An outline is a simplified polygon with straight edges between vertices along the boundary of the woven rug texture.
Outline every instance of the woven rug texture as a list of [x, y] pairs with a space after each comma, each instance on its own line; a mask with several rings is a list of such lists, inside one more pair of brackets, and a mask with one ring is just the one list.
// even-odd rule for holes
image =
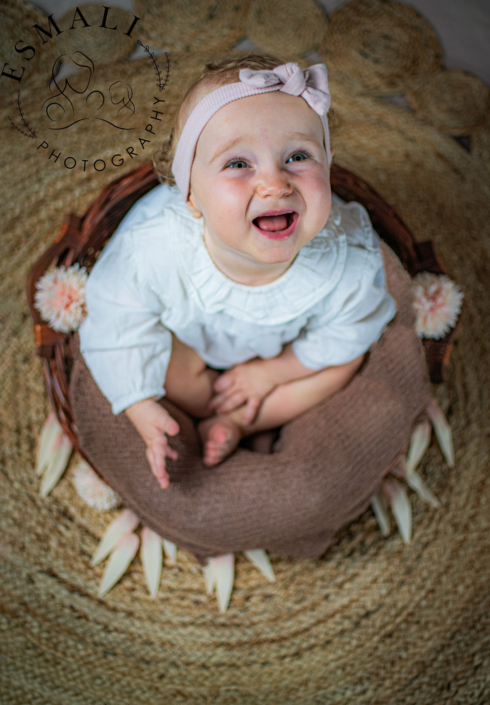
[[[435, 33], [427, 22], [407, 6], [385, 0], [354, 0], [327, 18], [314, 3], [275, 0], [276, 12], [267, 12], [267, 3], [179, 0], [167, 5], [151, 0], [137, 6], [142, 20], [134, 38], [169, 51], [170, 72], [155, 138], [118, 167], [82, 169], [83, 149], [108, 163], [133, 142], [118, 130], [81, 123], [51, 141], [63, 155], [57, 162], [39, 142], [14, 130], [8, 117], [22, 127], [16, 105], [18, 85], [3, 79], [0, 118], [1, 237], [0, 424], [1, 561], [0, 568], [0, 702], [15, 705], [194, 703], [201, 705], [331, 705], [421, 705], [490, 703], [490, 506], [489, 447], [490, 333], [490, 119], [488, 90], [473, 77], [446, 71]], [[456, 466], [449, 471], [434, 439], [419, 471], [442, 504], [437, 510], [411, 496], [414, 529], [411, 543], [405, 546], [393, 523], [390, 537], [383, 538], [371, 509], [343, 530], [320, 561], [298, 561], [270, 555], [277, 581], [269, 584], [243, 555], [237, 554], [235, 585], [227, 613], [219, 615], [215, 599], [206, 596], [201, 569], [189, 553], [179, 551], [176, 566], [164, 566], [158, 599], [149, 597], [138, 557], [118, 585], [103, 599], [96, 597], [103, 567], [90, 568], [90, 559], [113, 514], [92, 510], [78, 497], [72, 482], [74, 458], [65, 476], [47, 499], [41, 499], [34, 469], [36, 442], [49, 409], [41, 361], [36, 355], [24, 290], [27, 271], [55, 237], [67, 212], [83, 213], [106, 183], [147, 160], [169, 133], [179, 98], [207, 60], [240, 51], [231, 47], [247, 34], [257, 47], [306, 66], [324, 59], [328, 65], [333, 107], [341, 123], [332, 136], [336, 162], [360, 175], [396, 207], [418, 241], [431, 240], [448, 274], [465, 293], [464, 319], [448, 365], [446, 382], [434, 391], [454, 433]], [[97, 64], [92, 89], [104, 92], [116, 77], [132, 87], [140, 127], [148, 123], [155, 93], [155, 72], [147, 55]], [[46, 134], [49, 123], [39, 110], [46, 97], [52, 57], [45, 57], [21, 83], [22, 111], [35, 133]], [[1, 42], [15, 44], [23, 17], [28, 28], [38, 19], [22, 1], [8, 0], [0, 8], [6, 18]], [[290, 32], [291, 16], [298, 18], [296, 42], [280, 42], [282, 17]], [[61, 163], [70, 154], [78, 161], [71, 171]], [[2, 54], [1, 60], [17, 66], [19, 56]]]

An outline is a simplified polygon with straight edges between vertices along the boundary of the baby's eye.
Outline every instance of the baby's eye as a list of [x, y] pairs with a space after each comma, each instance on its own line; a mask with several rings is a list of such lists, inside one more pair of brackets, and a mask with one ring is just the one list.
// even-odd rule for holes
[[287, 163], [293, 162], [297, 162], [306, 160], [308, 157], [307, 153], [302, 152], [299, 152], [292, 154], [287, 161]]
[[238, 169], [245, 168], [249, 165], [248, 164], [245, 160], [241, 159], [232, 159], [227, 165], [229, 167]]

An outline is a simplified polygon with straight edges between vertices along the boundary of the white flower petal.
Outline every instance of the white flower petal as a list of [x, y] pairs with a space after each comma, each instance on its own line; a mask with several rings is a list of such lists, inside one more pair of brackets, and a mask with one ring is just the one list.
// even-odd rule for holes
[[437, 402], [433, 399], [428, 406], [427, 411], [431, 421], [442, 452], [449, 467], [454, 468], [454, 452], [452, 434], [449, 424]]
[[244, 552], [246, 556], [260, 571], [270, 582], [275, 582], [275, 577], [273, 569], [268, 556], [264, 550], [260, 549], [252, 549]]
[[151, 596], [155, 598], [157, 595], [161, 577], [163, 556], [162, 555], [162, 540], [160, 536], [149, 528], [145, 526], [142, 531], [141, 546], [141, 555], [144, 572], [146, 580]]
[[137, 535], [131, 532], [127, 532], [120, 537], [119, 541], [106, 566], [99, 589], [98, 596], [103, 597], [118, 581], [126, 571], [137, 552], [139, 545], [139, 539]]
[[102, 480], [86, 461], [82, 460], [76, 467], [74, 471], [73, 481], [78, 494], [85, 503], [93, 508], [103, 511], [107, 511], [115, 509], [121, 504], [121, 500], [117, 493]]
[[416, 427], [412, 435], [407, 457], [407, 473], [409, 474], [415, 470], [420, 462], [430, 443], [431, 431], [431, 427], [429, 421], [424, 421]]
[[53, 450], [56, 439], [63, 434], [63, 430], [57, 419], [54, 411], [51, 411], [48, 416], [42, 428], [38, 444], [36, 466], [36, 475], [39, 476], [46, 470], [49, 460], [53, 453]]
[[206, 565], [203, 567], [203, 571], [206, 584], [206, 591], [208, 595], [212, 595], [216, 584], [217, 571], [216, 570], [216, 558], [209, 558]]
[[413, 304], [416, 316], [416, 331], [420, 337], [439, 339], [443, 338], [456, 323], [462, 308], [463, 294], [457, 285], [444, 275], [422, 272], [415, 276], [412, 282]]
[[226, 611], [232, 591], [234, 580], [234, 553], [229, 553], [215, 558], [216, 564], [216, 582], [217, 596], [220, 612], [223, 613]]
[[67, 268], [63, 266], [54, 268], [42, 276], [36, 284], [35, 306], [40, 313], [44, 321], [48, 323], [53, 330], [65, 333], [78, 329], [86, 314], [85, 289], [87, 274], [84, 267], [80, 268], [77, 263]]
[[114, 548], [123, 534], [133, 531], [139, 525], [139, 518], [130, 510], [125, 508], [117, 518], [112, 521], [106, 530], [91, 561], [91, 565], [95, 566], [107, 557], [107, 556]]
[[55, 440], [52, 454], [48, 462], [48, 465], [42, 481], [40, 493], [44, 499], [56, 485], [64, 473], [67, 467], [69, 459], [73, 449], [72, 443], [64, 433], [58, 434]]
[[386, 538], [390, 533], [390, 521], [387, 509], [387, 504], [385, 496], [381, 493], [373, 496], [371, 500], [371, 505], [382, 534]]
[[420, 476], [416, 471], [412, 471], [412, 472], [407, 478], [407, 484], [417, 493], [421, 500], [426, 502], [435, 507], [440, 507], [440, 503], [437, 498], [425, 484]]
[[175, 564], [177, 559], [177, 546], [169, 540], [163, 539], [163, 545], [166, 556], [170, 564]]
[[404, 542], [408, 544], [411, 540], [412, 528], [412, 515], [411, 506], [405, 488], [395, 478], [387, 478], [384, 482], [382, 488], [387, 496], [400, 533]]
[[402, 480], [406, 480], [407, 472], [407, 461], [406, 457], [402, 455], [399, 459], [395, 467], [391, 470], [391, 474], [398, 478]]

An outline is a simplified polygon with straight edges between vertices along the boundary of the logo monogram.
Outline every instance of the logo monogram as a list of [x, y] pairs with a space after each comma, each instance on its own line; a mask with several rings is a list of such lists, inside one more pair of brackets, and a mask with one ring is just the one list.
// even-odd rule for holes
[[[62, 138], [63, 133], [84, 122], [88, 127], [96, 121], [100, 126], [107, 125], [112, 131], [116, 130], [129, 135], [133, 134], [137, 142], [124, 148], [126, 153], [132, 160], [152, 141], [150, 135], [156, 136], [156, 127], [161, 120], [162, 110], [151, 109], [147, 124], [141, 123], [141, 104], [137, 112], [133, 89], [130, 84], [115, 77], [104, 86], [95, 83], [96, 65], [90, 55], [91, 51], [76, 50], [69, 54], [65, 53], [59, 54], [52, 66], [49, 93], [40, 107], [40, 118], [44, 117], [45, 129], [49, 131], [44, 137], [38, 137], [36, 130], [31, 127], [22, 109], [20, 85], [26, 69], [36, 54], [36, 47], [19, 40], [15, 45], [15, 50], [27, 65], [12, 67], [5, 62], [0, 74], [0, 80], [16, 81], [19, 86], [15, 102], [18, 118], [8, 116], [10, 124], [23, 136], [31, 140], [41, 139], [36, 149], [46, 154], [53, 164], [59, 163], [69, 170], [83, 164], [83, 171], [87, 171], [87, 164], [91, 164], [96, 171], [103, 171], [107, 165], [105, 159], [83, 158], [62, 154], [63, 147], [54, 147], [48, 155], [49, 141]], [[50, 14], [47, 29], [37, 24], [31, 28], [41, 40], [43, 45], [53, 41], [67, 29], [76, 30], [75, 23], [83, 22], [83, 30], [88, 31], [91, 26], [77, 6], [74, 12], [72, 26], [61, 29]], [[162, 79], [162, 72], [151, 49], [138, 40], [138, 44], [148, 56], [157, 75], [156, 86], [159, 92], [164, 91], [169, 78], [170, 62], [165, 52], [166, 76]], [[101, 11], [101, 23], [97, 27], [107, 30], [117, 31], [119, 22], [112, 27], [109, 17], [110, 7], [102, 6]], [[140, 18], [134, 15], [131, 23], [124, 35], [132, 39], [132, 33]], [[116, 168], [124, 163], [122, 154], [114, 154], [109, 162]], [[163, 106], [166, 100], [153, 96], [153, 105]], [[61, 71], [69, 63], [75, 70], [69, 74]], [[138, 128], [143, 132], [138, 135]]]

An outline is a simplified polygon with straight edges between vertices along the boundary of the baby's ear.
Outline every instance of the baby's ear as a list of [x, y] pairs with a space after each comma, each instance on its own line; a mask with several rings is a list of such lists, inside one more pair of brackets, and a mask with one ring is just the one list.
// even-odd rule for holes
[[198, 219], [203, 217], [203, 215], [201, 211], [196, 205], [193, 193], [191, 191], [187, 200], [187, 205], [189, 210], [191, 214], [194, 218]]

